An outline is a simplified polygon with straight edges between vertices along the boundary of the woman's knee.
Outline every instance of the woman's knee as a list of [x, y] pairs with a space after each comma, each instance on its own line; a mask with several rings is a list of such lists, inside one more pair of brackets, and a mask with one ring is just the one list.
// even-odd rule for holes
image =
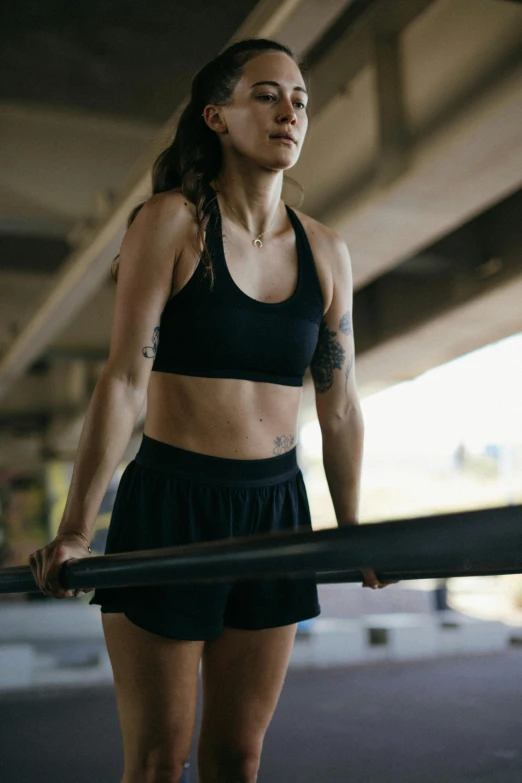
[[171, 754], [166, 755], [157, 751], [146, 754], [137, 764], [135, 769], [129, 771], [125, 775], [122, 783], [181, 783], [183, 776], [184, 766], [188, 758]]
[[198, 771], [200, 783], [244, 783], [256, 783], [260, 765], [260, 754], [246, 753], [221, 752], [210, 757], [201, 755], [198, 759]]

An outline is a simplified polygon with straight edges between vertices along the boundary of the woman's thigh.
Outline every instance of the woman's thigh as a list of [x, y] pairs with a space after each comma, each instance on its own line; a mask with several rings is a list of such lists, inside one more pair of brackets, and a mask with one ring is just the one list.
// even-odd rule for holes
[[205, 642], [202, 660], [203, 708], [198, 749], [199, 774], [202, 781], [217, 779], [236, 779], [232, 776], [244, 774], [240, 779], [249, 779], [247, 770], [254, 770], [259, 761], [264, 737], [273, 716], [283, 687], [297, 628], [296, 624], [258, 630], [244, 630], [226, 627], [220, 639]]
[[170, 639], [143, 629], [129, 621], [123, 613], [102, 613], [102, 622], [107, 648], [113, 671], [116, 697], [124, 749], [125, 783], [132, 783], [136, 780], [156, 779], [172, 770], [180, 769], [188, 757], [193, 737], [196, 716], [199, 664], [205, 642]]

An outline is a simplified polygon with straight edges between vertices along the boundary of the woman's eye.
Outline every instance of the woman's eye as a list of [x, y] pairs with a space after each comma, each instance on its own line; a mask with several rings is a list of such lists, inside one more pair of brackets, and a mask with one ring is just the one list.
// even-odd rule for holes
[[[264, 94], [257, 97], [260, 98], [274, 98], [275, 100], [275, 96], [271, 94]], [[299, 101], [294, 102], [298, 104], [303, 108], [301, 109], [306, 109], [306, 107], [304, 103], [300, 101]]]

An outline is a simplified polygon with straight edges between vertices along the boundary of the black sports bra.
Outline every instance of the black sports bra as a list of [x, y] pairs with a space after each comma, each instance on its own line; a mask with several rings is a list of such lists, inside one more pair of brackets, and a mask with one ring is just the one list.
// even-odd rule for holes
[[296, 235], [298, 263], [298, 282], [294, 293], [285, 301], [273, 303], [258, 301], [246, 294], [237, 286], [229, 272], [224, 254], [219, 206], [216, 213], [210, 216], [205, 237], [214, 265], [215, 283], [211, 291], [209, 277], [203, 277], [203, 266], [199, 261], [192, 276], [180, 291], [169, 299], [161, 315], [158, 346], [152, 370], [194, 376], [244, 379], [293, 386], [302, 386], [304, 375], [316, 348], [324, 304], [318, 275], [309, 242], [301, 222], [289, 205], [285, 206]]

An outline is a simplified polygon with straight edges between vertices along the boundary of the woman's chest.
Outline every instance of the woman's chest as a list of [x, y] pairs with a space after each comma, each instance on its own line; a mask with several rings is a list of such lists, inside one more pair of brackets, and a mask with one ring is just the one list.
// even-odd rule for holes
[[[325, 251], [326, 243], [319, 224], [314, 221], [307, 222], [306, 216], [301, 215], [312, 256], [304, 257], [305, 249], [299, 246], [295, 232], [291, 229], [277, 237], [264, 240], [260, 248], [238, 236], [223, 231], [222, 241], [218, 244], [213, 240], [214, 257], [214, 261], [220, 261], [221, 271], [226, 281], [245, 295], [262, 303], [279, 303], [290, 299], [297, 290], [300, 274], [304, 274], [303, 268], [306, 263], [315, 265], [326, 310], [331, 297], [332, 278], [328, 255]], [[182, 245], [182, 251], [175, 265], [173, 276], [172, 296], [177, 295], [187, 284], [194, 273], [202, 252], [201, 240], [198, 245], [197, 227], [194, 226]]]

